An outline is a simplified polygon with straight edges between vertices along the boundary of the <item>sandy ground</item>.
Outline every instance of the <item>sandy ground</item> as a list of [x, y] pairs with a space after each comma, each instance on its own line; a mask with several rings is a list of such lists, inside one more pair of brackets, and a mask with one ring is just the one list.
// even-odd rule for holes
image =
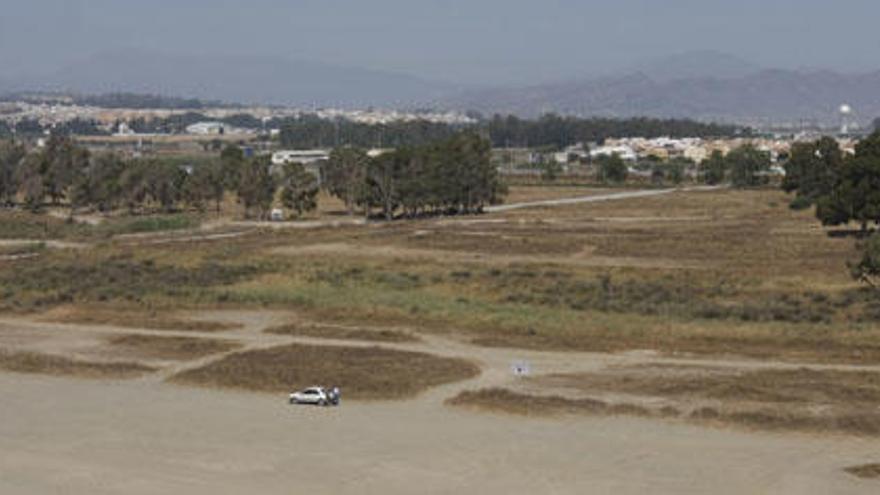
[[[63, 493], [114, 494], [186, 493], [190, 494], [289, 493], [477, 493], [486, 494], [537, 493], [878, 493], [878, 481], [859, 480], [841, 471], [845, 467], [879, 460], [878, 440], [849, 436], [762, 433], [688, 425], [679, 422], [618, 417], [527, 418], [489, 414], [444, 406], [442, 401], [468, 388], [517, 385], [509, 369], [513, 361], [528, 360], [534, 373], [590, 371], [614, 365], [659, 361], [678, 362], [646, 351], [617, 354], [563, 353], [481, 348], [444, 336], [423, 335], [423, 342], [382, 345], [474, 359], [484, 371], [477, 379], [435, 388], [410, 401], [371, 403], [344, 401], [342, 407], [329, 409], [287, 405], [284, 396], [208, 390], [170, 385], [162, 381], [172, 373], [204, 364], [220, 356], [182, 363], [169, 363], [157, 374], [129, 381], [95, 381], [0, 373], [0, 493], [27, 494]], [[178, 334], [174, 332], [46, 323], [38, 320], [6, 319], [0, 322], [0, 346], [94, 358], [101, 356], [100, 337], [109, 333]], [[251, 349], [295, 341], [332, 343], [327, 341], [262, 334], [260, 330], [292, 315], [266, 312], [225, 312], [197, 316], [245, 323], [242, 329], [218, 334], [178, 333], [182, 335], [235, 339]], [[793, 366], [788, 364], [745, 360], [724, 363], [736, 367]]]
[[485, 415], [449, 409], [425, 400], [378, 404], [344, 403], [338, 410], [288, 406], [281, 397], [197, 390], [157, 384], [90, 382], [4, 374], [0, 376], [0, 439], [0, 492], [22, 494], [69, 493], [112, 494], [207, 493], [500, 493], [877, 493], [877, 482], [857, 480], [839, 470], [877, 454], [876, 441], [752, 434], [622, 418], [589, 418], [544, 420]]

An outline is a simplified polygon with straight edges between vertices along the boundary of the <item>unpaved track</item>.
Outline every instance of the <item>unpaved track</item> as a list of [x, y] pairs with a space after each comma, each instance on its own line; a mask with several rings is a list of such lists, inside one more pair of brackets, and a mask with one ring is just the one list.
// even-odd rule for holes
[[311, 244], [303, 246], [284, 246], [270, 249], [272, 253], [284, 256], [302, 256], [343, 255], [353, 258], [386, 259], [425, 259], [433, 262], [476, 263], [507, 266], [516, 263], [541, 263], [588, 267], [616, 267], [666, 269], [706, 269], [707, 265], [697, 262], [688, 262], [665, 259], [650, 258], [602, 256], [578, 253], [571, 255], [517, 255], [492, 253], [467, 252], [451, 250], [419, 248], [411, 248], [392, 246], [371, 246], [337, 242], [335, 243]]
[[564, 198], [517, 203], [492, 206], [483, 209], [488, 213], [494, 213], [529, 208], [570, 205], [575, 204], [630, 199], [663, 195], [681, 191], [711, 191], [719, 188], [715, 186], [695, 186], [697, 187], [640, 190], [590, 195], [571, 198]]
[[0, 493], [149, 494], [327, 493], [358, 494], [462, 493], [501, 494], [538, 493], [877, 493], [879, 482], [859, 480], [840, 471], [846, 466], [879, 460], [878, 441], [849, 436], [755, 433], [625, 417], [542, 419], [486, 414], [446, 407], [442, 401], [464, 389], [516, 385], [508, 366], [517, 359], [529, 360], [535, 373], [594, 371], [610, 365], [652, 362], [707, 363], [737, 367], [789, 367], [793, 364], [769, 362], [667, 359], [645, 352], [622, 354], [563, 353], [475, 347], [451, 337], [421, 334], [422, 342], [386, 344], [335, 341], [264, 334], [261, 329], [293, 317], [287, 313], [233, 312], [213, 312], [207, 319], [242, 322], [242, 330], [206, 333], [68, 325], [13, 319], [0, 320], [0, 333], [19, 328], [4, 346], [13, 346], [23, 334], [34, 334], [36, 339], [21, 342], [47, 351], [80, 350], [70, 343], [80, 336], [85, 350], [95, 338], [110, 333], [199, 336], [237, 340], [248, 350], [292, 342], [379, 346], [469, 358], [480, 363], [483, 373], [475, 379], [436, 388], [410, 401], [370, 403], [343, 401], [342, 408], [288, 407], [284, 396], [198, 389], [167, 384], [161, 381], [172, 373], [220, 359], [223, 355], [174, 365], [148, 378], [128, 381], [89, 381], [0, 373]]

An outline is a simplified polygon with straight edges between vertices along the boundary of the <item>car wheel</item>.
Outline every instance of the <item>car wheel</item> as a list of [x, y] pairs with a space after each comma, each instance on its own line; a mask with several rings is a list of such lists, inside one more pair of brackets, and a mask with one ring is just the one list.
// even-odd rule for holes
[[316, 404], [319, 406], [326, 406], [326, 401], [322, 399]]

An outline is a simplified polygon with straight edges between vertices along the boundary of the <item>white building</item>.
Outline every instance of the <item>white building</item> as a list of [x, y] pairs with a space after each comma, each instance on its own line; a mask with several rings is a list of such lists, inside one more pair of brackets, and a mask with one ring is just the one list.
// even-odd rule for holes
[[319, 149], [312, 150], [284, 150], [273, 153], [271, 160], [273, 165], [282, 165], [290, 163], [294, 163], [309, 164], [329, 159], [330, 151]]
[[616, 154], [625, 161], [637, 161], [637, 154], [631, 147], [624, 145], [618, 145], [616, 146], [603, 146], [590, 151], [590, 154], [593, 159], [601, 157], [609, 157]]
[[226, 126], [221, 122], [200, 122], [187, 126], [186, 133], [196, 135], [220, 135], [226, 133]]

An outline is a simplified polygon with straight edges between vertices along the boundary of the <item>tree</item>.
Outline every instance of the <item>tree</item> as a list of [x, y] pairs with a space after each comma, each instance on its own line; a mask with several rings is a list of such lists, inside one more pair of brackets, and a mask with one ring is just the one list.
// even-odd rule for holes
[[92, 157], [85, 171], [78, 177], [72, 186], [69, 194], [72, 210], [87, 205], [93, 205], [100, 211], [107, 211], [113, 208], [121, 198], [120, 179], [126, 164], [116, 155], [109, 152]]
[[658, 163], [653, 165], [651, 169], [651, 179], [654, 184], [670, 183], [675, 185], [679, 185], [684, 181], [686, 162], [677, 160], [666, 163]]
[[693, 166], [693, 162], [686, 159], [679, 158], [668, 163], [666, 167], [666, 180], [677, 186], [683, 182], [685, 178], [685, 173], [688, 166]]
[[334, 148], [324, 167], [324, 178], [323, 185], [326, 190], [344, 202], [349, 215], [353, 214], [355, 205], [359, 202], [364, 194], [366, 175], [370, 158], [365, 151], [359, 148], [352, 147]]
[[369, 193], [366, 198], [368, 203], [367, 214], [372, 206], [377, 206], [382, 209], [382, 213], [386, 220], [392, 220], [396, 209], [399, 205], [400, 197], [399, 190], [403, 172], [407, 165], [410, 157], [408, 149], [401, 149], [392, 153], [384, 154], [370, 161], [367, 170], [366, 182]]
[[126, 204], [130, 213], [134, 213], [137, 208], [141, 207], [148, 197], [150, 187], [148, 175], [148, 163], [142, 160], [134, 160], [126, 166], [119, 179], [119, 189], [121, 197]]
[[192, 172], [187, 178], [184, 185], [183, 196], [187, 203], [201, 211], [205, 210], [209, 202], [214, 202], [215, 210], [219, 215], [225, 192], [223, 169], [223, 161], [213, 161], [207, 163], [201, 164], [193, 168]]
[[221, 167], [221, 175], [224, 187], [226, 190], [234, 191], [238, 189], [243, 168], [245, 164], [245, 159], [243, 150], [236, 145], [230, 144], [225, 147], [220, 154]]
[[24, 146], [14, 142], [8, 141], [4, 141], [0, 143], [0, 203], [4, 203], [8, 204], [13, 203], [19, 188], [18, 176], [17, 172], [20, 164], [26, 153]]
[[150, 160], [147, 172], [148, 190], [150, 198], [155, 202], [159, 204], [164, 212], [170, 212], [174, 210], [177, 204], [183, 197], [184, 187], [187, 177], [186, 171], [175, 163], [169, 161], [155, 160]]
[[745, 144], [731, 151], [725, 158], [730, 174], [731, 183], [735, 187], [739, 188], [754, 187], [767, 183], [768, 179], [767, 174], [771, 164], [771, 160], [769, 152], [759, 150], [754, 146], [750, 144]]
[[44, 160], [41, 153], [29, 153], [24, 158], [17, 172], [16, 182], [23, 197], [25, 205], [29, 211], [36, 212], [40, 210], [45, 196], [44, 192], [43, 169]]
[[792, 147], [789, 157], [785, 164], [786, 174], [781, 187], [787, 192], [796, 192], [796, 198], [791, 202], [791, 207], [795, 209], [803, 209], [816, 204], [821, 198], [829, 196], [843, 167], [844, 156], [836, 140], [829, 137], [824, 137], [814, 143], [795, 143]]
[[239, 200], [244, 205], [246, 217], [251, 217], [255, 211], [258, 219], [265, 219], [274, 199], [276, 188], [275, 180], [270, 171], [271, 163], [269, 157], [257, 157], [245, 162], [243, 167], [237, 191]]
[[433, 187], [442, 191], [440, 195], [433, 198], [436, 203], [445, 205], [463, 213], [481, 212], [485, 205], [499, 202], [504, 193], [497, 170], [491, 163], [491, 141], [475, 133], [468, 132], [459, 134], [448, 140], [439, 143], [433, 148], [434, 159], [431, 166], [435, 171]]
[[46, 195], [51, 199], [52, 203], [57, 205], [66, 195], [67, 190], [85, 170], [89, 163], [89, 152], [84, 148], [78, 146], [68, 137], [53, 134], [49, 139], [42, 154], [43, 162], [41, 166], [41, 172]]
[[628, 173], [628, 168], [626, 164], [619, 154], [615, 153], [609, 156], [603, 156], [598, 159], [599, 169], [599, 176], [601, 181], [607, 183], [621, 183], [626, 180]]
[[872, 287], [877, 288], [878, 286], [877, 280], [880, 279], [880, 234], [875, 233], [869, 237], [867, 241], [861, 246], [862, 258], [858, 263], [850, 265], [851, 274], [855, 279], [868, 284]]
[[319, 189], [316, 176], [305, 169], [302, 164], [296, 163], [285, 165], [283, 184], [281, 196], [281, 202], [288, 209], [296, 212], [297, 218], [305, 212], [314, 211], [317, 207], [317, 203], [316, 199]]
[[666, 177], [665, 167], [660, 164], [654, 164], [651, 169], [651, 182], [656, 185], [659, 185], [663, 183]]
[[859, 223], [864, 232], [870, 223], [880, 223], [880, 133], [875, 133], [856, 145], [855, 156], [845, 159], [835, 174], [836, 178], [833, 186], [828, 194], [818, 199], [816, 215], [824, 225], [841, 225], [854, 221]]
[[558, 163], [555, 159], [544, 160], [538, 165], [541, 170], [541, 176], [542, 180], [550, 182], [555, 181], [558, 177], [563, 171], [562, 165]]
[[728, 173], [728, 163], [725, 159], [724, 154], [719, 150], [714, 150], [708, 158], [702, 162], [700, 168], [702, 173], [703, 181], [709, 185], [717, 185], [723, 183], [727, 179]]

